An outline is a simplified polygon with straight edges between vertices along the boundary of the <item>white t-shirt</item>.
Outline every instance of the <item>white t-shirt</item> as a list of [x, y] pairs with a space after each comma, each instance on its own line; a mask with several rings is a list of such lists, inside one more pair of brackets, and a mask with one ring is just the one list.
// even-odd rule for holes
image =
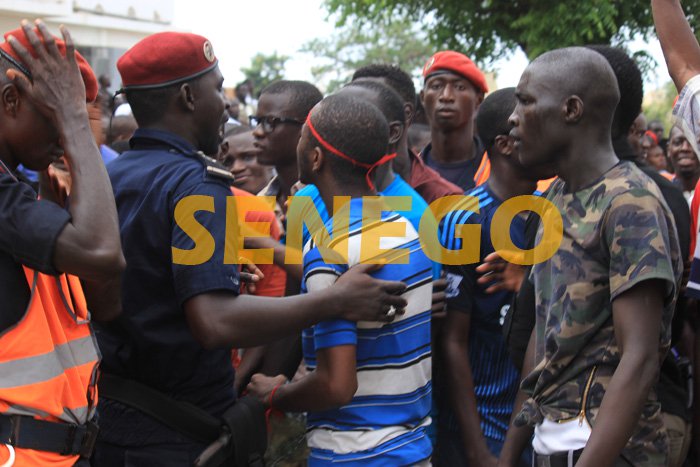
[[577, 419], [561, 423], [554, 422], [545, 418], [543, 422], [535, 427], [534, 431], [533, 448], [536, 453], [542, 455], [549, 455], [577, 450], [585, 447], [591, 433], [591, 428], [587, 421]]

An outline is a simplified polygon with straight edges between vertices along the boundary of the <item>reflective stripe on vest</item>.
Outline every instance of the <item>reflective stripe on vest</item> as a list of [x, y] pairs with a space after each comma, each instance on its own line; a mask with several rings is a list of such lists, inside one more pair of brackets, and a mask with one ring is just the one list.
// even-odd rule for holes
[[96, 382], [99, 353], [89, 322], [89, 315], [79, 279], [73, 276], [51, 276], [23, 267], [31, 292], [31, 296], [28, 308], [20, 321], [0, 335], [0, 413], [11, 415], [28, 415], [51, 421], [84, 424], [93, 416], [97, 399]]
[[476, 187], [477, 187], [485, 183], [488, 179], [490, 175], [491, 167], [490, 161], [487, 152], [485, 151], [482, 157], [480, 165], [475, 174], [473, 179]]

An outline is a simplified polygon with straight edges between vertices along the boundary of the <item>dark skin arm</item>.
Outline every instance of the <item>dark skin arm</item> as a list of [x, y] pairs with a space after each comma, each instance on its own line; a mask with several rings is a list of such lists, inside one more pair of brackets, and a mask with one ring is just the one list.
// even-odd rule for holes
[[33, 76], [33, 83], [16, 70], [8, 70], [7, 74], [22, 95], [29, 97], [40, 112], [50, 119], [58, 130], [69, 167], [72, 181], [70, 211], [72, 218], [59, 235], [56, 241], [53, 260], [56, 269], [80, 277], [84, 283], [93, 317], [97, 320], [110, 320], [120, 312], [118, 279], [126, 265], [121, 250], [116, 207], [109, 179], [91, 132], [85, 102], [85, 89], [74, 57], [74, 47], [69, 32], [63, 27], [61, 31], [66, 45], [66, 58], [61, 56], [52, 37], [44, 24], [38, 20], [36, 24], [44, 40], [43, 46], [28, 22], [24, 21], [21, 26], [38, 55], [35, 60], [15, 39], [10, 39], [10, 44], [26, 64]]
[[333, 286], [316, 292], [296, 296], [280, 298], [259, 297], [242, 295], [236, 296], [227, 292], [212, 292], [195, 296], [184, 303], [184, 310], [190, 327], [195, 337], [202, 346], [209, 349], [218, 348], [249, 347], [268, 343], [287, 336], [299, 333], [305, 328], [322, 321], [339, 318], [355, 321], [391, 321], [394, 317], [387, 317], [386, 313], [392, 305], [397, 308], [397, 314], [402, 314], [407, 301], [399, 296], [405, 289], [405, 283], [374, 279], [367, 274], [382, 266], [361, 264], [353, 267], [340, 277]]
[[[272, 407], [284, 411], [298, 412], [311, 411], [320, 411], [340, 407], [349, 403], [357, 390], [356, 355], [356, 346], [351, 344], [317, 350], [317, 368], [299, 381], [281, 386], [276, 390], [272, 402]], [[270, 394], [274, 387], [286, 381], [286, 377], [282, 375], [275, 377], [269, 377], [258, 374], [253, 376], [247, 390], [267, 405], [270, 401]]]
[[660, 280], [643, 281], [613, 300], [613, 322], [615, 336], [621, 351], [621, 360], [613, 375], [602, 401], [591, 435], [577, 464], [578, 467], [593, 466], [597, 467], [612, 466], [630, 437], [637, 424], [643, 407], [654, 384], [657, 380], [660, 366], [660, 358], [658, 350], [663, 305], [664, 285]]
[[[514, 420], [520, 411], [524, 402], [528, 399], [528, 395], [519, 389], [514, 404], [513, 411], [503, 447], [500, 454], [498, 465], [504, 467], [513, 467], [517, 465], [532, 436], [534, 429], [529, 426], [518, 427], [513, 424]], [[521, 380], [531, 373], [535, 366], [535, 331], [533, 328], [528, 344], [523, 363], [523, 367], [521, 371]]]
[[458, 420], [461, 430], [465, 453], [469, 465], [495, 466], [498, 460], [490, 452], [484, 438], [480, 425], [480, 418], [477, 408], [477, 404], [468, 350], [471, 314], [448, 309], [445, 327], [445, 336], [443, 340], [443, 348], [447, 364], [448, 385], [451, 407]]
[[655, 27], [671, 77], [679, 93], [693, 76], [700, 74], [700, 46], [687, 21], [679, 0], [652, 0], [651, 4]]

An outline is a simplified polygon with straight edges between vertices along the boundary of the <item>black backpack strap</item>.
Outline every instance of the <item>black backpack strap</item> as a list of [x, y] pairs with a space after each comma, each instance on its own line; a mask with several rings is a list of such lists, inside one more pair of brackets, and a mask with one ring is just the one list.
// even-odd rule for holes
[[157, 420], [172, 429], [194, 440], [204, 444], [210, 444], [220, 436], [222, 424], [216, 417], [190, 403], [175, 400], [156, 390], [135, 381], [108, 374], [102, 373], [98, 384], [99, 396], [117, 401], [131, 407], [135, 408]]

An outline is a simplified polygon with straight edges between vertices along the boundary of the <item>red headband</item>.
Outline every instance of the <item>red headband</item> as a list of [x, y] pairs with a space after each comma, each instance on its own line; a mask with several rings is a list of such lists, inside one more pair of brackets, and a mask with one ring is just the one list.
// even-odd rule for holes
[[645, 133], [645, 135], [651, 138], [655, 144], [655, 145], [659, 145], [658, 136], [653, 131], [647, 130]]
[[309, 114], [306, 120], [306, 124], [313, 135], [326, 150], [339, 157], [353, 164], [353, 165], [367, 169], [366, 180], [370, 189], [374, 190], [375, 188], [371, 180], [371, 172], [377, 167], [386, 163], [396, 157], [397, 153], [387, 154], [385, 155], [373, 164], [369, 164], [358, 161], [338, 150], [325, 140], [315, 129], [311, 121], [311, 114]]

